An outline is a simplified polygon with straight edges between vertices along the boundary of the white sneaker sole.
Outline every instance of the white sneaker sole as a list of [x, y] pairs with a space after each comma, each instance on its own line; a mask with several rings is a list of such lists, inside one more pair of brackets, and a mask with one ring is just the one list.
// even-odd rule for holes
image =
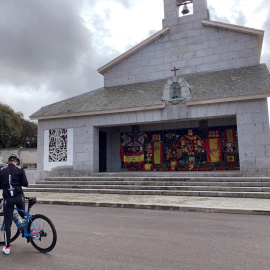
[[3, 251], [5, 255], [9, 255], [10, 253], [10, 249], [5, 249], [5, 247], [3, 247]]

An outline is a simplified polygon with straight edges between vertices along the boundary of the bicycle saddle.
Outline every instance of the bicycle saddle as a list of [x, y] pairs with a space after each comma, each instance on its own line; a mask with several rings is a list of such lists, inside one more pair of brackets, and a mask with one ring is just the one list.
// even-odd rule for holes
[[37, 201], [35, 197], [31, 197], [33, 198], [28, 198], [29, 203], [29, 207], [30, 207], [37, 203]]

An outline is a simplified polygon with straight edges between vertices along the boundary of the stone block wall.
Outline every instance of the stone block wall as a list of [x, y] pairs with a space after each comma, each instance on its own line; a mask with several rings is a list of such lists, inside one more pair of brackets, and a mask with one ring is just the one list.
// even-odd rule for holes
[[[185, 104], [179, 104], [175, 105], [167, 104], [164, 109], [160, 110], [133, 112], [100, 116], [93, 116], [73, 118], [66, 121], [58, 120], [44, 120], [39, 122], [38, 155], [38, 171], [42, 180], [47, 175], [90, 175], [91, 173], [99, 171], [99, 130], [103, 131], [107, 133], [107, 171], [117, 171], [121, 170], [120, 156], [120, 134], [123, 132], [131, 132], [133, 124], [140, 125], [141, 131], [194, 128], [198, 127], [200, 119], [208, 119], [208, 126], [214, 126], [237, 125], [238, 133], [239, 154], [241, 171], [246, 175], [251, 176], [255, 175], [266, 176], [270, 176], [270, 169], [268, 169], [270, 162], [270, 154], [269, 123], [267, 102], [266, 98], [258, 100], [189, 106]], [[73, 156], [73, 166], [68, 168], [56, 168], [49, 172], [44, 171], [43, 164], [44, 158], [44, 147], [43, 142], [44, 130], [56, 128], [73, 128], [74, 135]]]
[[40, 180], [40, 173], [35, 169], [25, 169], [26, 176], [29, 184], [35, 184], [37, 180]]
[[[267, 99], [262, 100], [223, 103], [217, 104], [212, 104], [196, 106], [191, 106], [187, 108], [185, 114], [181, 113], [181, 107], [183, 110], [183, 105], [178, 106], [172, 105], [167, 106], [161, 111], [162, 122], [148, 121], [141, 123], [141, 118], [147, 119], [142, 116], [143, 112], [141, 112], [136, 122], [130, 123], [130, 125], [125, 127], [118, 127], [116, 132], [112, 129], [108, 130], [108, 133], [111, 133], [114, 139], [108, 138], [108, 145], [115, 150], [110, 152], [114, 154], [113, 157], [108, 157], [108, 171], [120, 171], [119, 151], [120, 147], [120, 133], [125, 132], [131, 132], [131, 124], [140, 124], [141, 131], [193, 128], [198, 127], [199, 122], [194, 120], [208, 119], [208, 126], [216, 126], [237, 125], [238, 133], [238, 138], [240, 165], [241, 170], [245, 176], [270, 176], [270, 169], [268, 169], [270, 162], [270, 151], [269, 120], [268, 116]], [[113, 163], [109, 161], [118, 160]]]
[[239, 153], [239, 157], [241, 161], [241, 170], [248, 176], [270, 176], [270, 170], [269, 166], [270, 162], [269, 143], [270, 143], [269, 128], [269, 121], [267, 101], [266, 99], [262, 101], [255, 101], [250, 103], [244, 102], [240, 104], [237, 113], [237, 118]]
[[259, 60], [257, 42], [256, 36], [248, 34], [212, 27], [202, 26], [202, 19], [208, 19], [207, 5], [205, 0], [194, 1], [194, 14], [189, 16], [179, 17], [175, 0], [169, 0], [165, 2], [165, 17], [163, 21], [163, 27], [170, 27], [170, 32], [164, 36], [154, 41], [150, 44], [121, 62], [112, 67], [104, 73], [104, 86], [106, 87], [150, 81], [167, 78], [173, 76], [172, 67], [180, 68], [177, 75], [182, 75], [199, 72], [221, 70], [259, 64]]
[[35, 167], [37, 163], [37, 149], [35, 148], [25, 148], [27, 149], [21, 148], [23, 149], [17, 148], [13, 148], [15, 149], [1, 149], [0, 152], [0, 157], [2, 157], [2, 162], [7, 164], [9, 156], [14, 153], [15, 154], [19, 155], [21, 160], [21, 165], [29, 165]]

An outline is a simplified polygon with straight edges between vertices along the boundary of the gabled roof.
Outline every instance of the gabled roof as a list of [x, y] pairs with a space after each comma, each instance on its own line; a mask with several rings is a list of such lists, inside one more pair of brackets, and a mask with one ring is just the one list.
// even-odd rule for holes
[[192, 99], [186, 103], [188, 105], [192, 105], [214, 103], [261, 98], [270, 97], [270, 75], [267, 66], [263, 64], [256, 65], [247, 67], [230, 69], [212, 72], [205, 72], [184, 76], [185, 80], [191, 85], [193, 86], [193, 92]]
[[[170, 29], [169, 27], [165, 27], [165, 28], [161, 30], [156, 33], [127, 51], [111, 61], [97, 70], [100, 74], [103, 74], [109, 69], [135, 53], [148, 45], [160, 37], [168, 33], [169, 33]], [[259, 60], [260, 60], [262, 48], [264, 33], [264, 31], [262, 30], [255, 29], [236, 25], [218, 22], [216, 21], [206, 20], [202, 20], [202, 25], [207, 26], [215, 27], [228, 30], [249, 34], [257, 36], [258, 42], [258, 52]]]
[[161, 101], [163, 88], [166, 80], [158, 81], [121, 86], [102, 88], [77, 96], [43, 107], [34, 114], [29, 117], [32, 119], [41, 119], [65, 117], [87, 115], [92, 115], [105, 114], [119, 112], [137, 111], [144, 110], [163, 108], [165, 104]]
[[[102, 88], [43, 107], [34, 114], [29, 117], [32, 119], [44, 119], [106, 114], [121, 112], [161, 109], [166, 105], [162, 100], [164, 87], [169, 78], [166, 79], [120, 86]], [[261, 64], [254, 66], [224, 70], [220, 71], [196, 73], [180, 76], [187, 81], [187, 83], [193, 87], [191, 100], [187, 101], [187, 105], [191, 105], [213, 103], [252, 99], [264, 98], [270, 96], [270, 76], [266, 64]]]
[[165, 27], [165, 28], [159, 31], [145, 40], [135, 46], [129, 50], [122, 54], [118, 57], [111, 61], [105, 65], [98, 69], [98, 71], [100, 74], [104, 74], [105, 71], [109, 69], [113, 66], [122, 61], [131, 55], [135, 53], [154, 41], [160, 37], [166, 34], [170, 31], [169, 27]]

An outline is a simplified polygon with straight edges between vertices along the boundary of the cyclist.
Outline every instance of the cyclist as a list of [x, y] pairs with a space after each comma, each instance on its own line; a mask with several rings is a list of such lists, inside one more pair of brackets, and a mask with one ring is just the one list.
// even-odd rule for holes
[[[10, 243], [11, 229], [14, 207], [16, 204], [16, 207], [25, 210], [25, 204], [23, 191], [21, 186], [26, 187], [28, 186], [28, 181], [23, 168], [19, 167], [20, 163], [20, 158], [17, 154], [12, 154], [8, 159], [8, 164], [1, 169], [0, 174], [0, 189], [3, 189], [3, 195], [4, 201], [3, 210], [5, 222], [4, 234], [5, 238], [5, 246], [3, 247], [3, 251], [6, 255], [10, 254]], [[24, 219], [24, 214], [20, 212], [19, 213]]]

